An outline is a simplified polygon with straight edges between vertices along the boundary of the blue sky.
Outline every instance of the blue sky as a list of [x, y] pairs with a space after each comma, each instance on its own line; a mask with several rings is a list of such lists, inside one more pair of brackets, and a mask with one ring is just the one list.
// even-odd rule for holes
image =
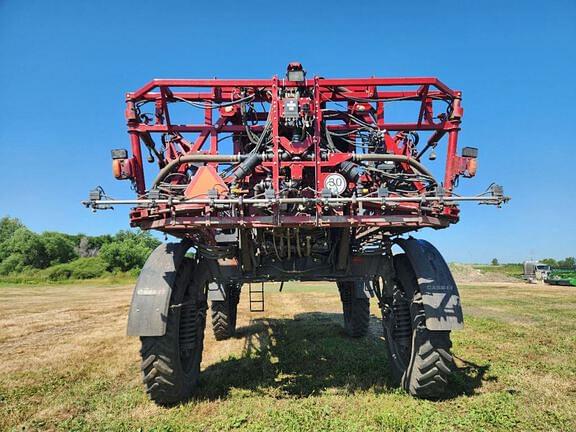
[[462, 179], [459, 193], [481, 192], [492, 180], [502, 184], [513, 200], [502, 209], [471, 204], [463, 205], [461, 223], [443, 231], [424, 230], [416, 235], [431, 240], [451, 261], [485, 262], [496, 256], [501, 261], [519, 261], [532, 257], [576, 256], [576, 150], [574, 137], [576, 88], [573, 82], [576, 66], [576, 1], [417, 1], [329, 2], [313, 4], [305, 1], [275, 2], [224, 1], [211, 2], [35, 1], [0, 0], [0, 77], [2, 108], [0, 116], [0, 214], [18, 217], [35, 231], [56, 230], [94, 234], [112, 232], [128, 227], [127, 208], [93, 214], [79, 205], [89, 189], [99, 184], [113, 197], [132, 197], [128, 183], [115, 181], [111, 176], [109, 149], [129, 146], [123, 116], [125, 92], [139, 87], [152, 78], [257, 78], [283, 74], [287, 61], [301, 61], [309, 73], [330, 77], [395, 76], [437, 76], [450, 86], [463, 91], [465, 113], [460, 145], [480, 147], [479, 174], [472, 180]]

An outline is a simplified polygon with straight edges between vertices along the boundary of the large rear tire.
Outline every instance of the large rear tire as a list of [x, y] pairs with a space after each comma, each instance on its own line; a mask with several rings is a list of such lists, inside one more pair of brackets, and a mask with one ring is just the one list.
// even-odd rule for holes
[[415, 274], [405, 253], [394, 256], [394, 264], [396, 275], [397, 287], [387, 314], [383, 317], [384, 323], [385, 336], [393, 377], [398, 384], [413, 396], [430, 399], [437, 399], [443, 396], [450, 375], [453, 369], [453, 361], [450, 351], [451, 346], [450, 331], [431, 331], [426, 328], [424, 311], [421, 294], [418, 289], [418, 285]]
[[344, 326], [346, 333], [350, 336], [356, 338], [363, 337], [368, 333], [370, 316], [370, 298], [357, 298], [356, 293], [357, 284], [362, 284], [365, 282], [347, 282], [337, 282], [343, 308]]
[[205, 296], [205, 289], [209, 276], [209, 271], [202, 261], [197, 262], [185, 257], [177, 271], [177, 275], [172, 290], [166, 325], [166, 331], [163, 336], [147, 337], [141, 337], [141, 351], [143, 380], [149, 397], [159, 405], [172, 405], [186, 400], [191, 397], [198, 383], [203, 346], [207, 304]]
[[215, 339], [219, 341], [228, 339], [234, 335], [236, 329], [237, 313], [237, 308], [240, 297], [240, 287], [236, 284], [229, 284], [226, 288], [226, 298], [222, 301], [211, 301], [211, 310], [212, 326]]

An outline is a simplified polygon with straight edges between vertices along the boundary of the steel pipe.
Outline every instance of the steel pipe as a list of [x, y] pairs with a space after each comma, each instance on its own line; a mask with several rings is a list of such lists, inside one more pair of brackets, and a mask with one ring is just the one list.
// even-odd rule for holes
[[361, 197], [307, 198], [303, 197], [299, 198], [212, 198], [202, 198], [188, 199], [184, 198], [160, 199], [120, 200], [101, 200], [85, 201], [81, 202], [86, 206], [97, 205], [134, 205], [177, 204], [298, 204], [315, 203], [319, 204], [328, 203], [332, 203], [369, 202], [379, 204], [410, 202], [417, 202], [421, 203], [434, 202], [451, 202], [474, 201], [486, 203], [499, 203], [509, 201], [508, 197], [493, 196], [477, 197], [472, 196], [464, 197], [456, 197], [452, 196], [442, 197], [428, 197], [414, 196], [412, 197]]
[[160, 170], [151, 187], [152, 189], [158, 186], [159, 183], [170, 173], [180, 165], [184, 163], [189, 163], [200, 162], [204, 163], [215, 162], [239, 162], [245, 160], [249, 155], [225, 155], [203, 154], [187, 154], [179, 157], [171, 161]]

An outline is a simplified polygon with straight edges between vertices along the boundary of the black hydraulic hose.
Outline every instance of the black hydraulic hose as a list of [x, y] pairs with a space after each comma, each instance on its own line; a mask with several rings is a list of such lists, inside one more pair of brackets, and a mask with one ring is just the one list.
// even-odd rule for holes
[[247, 158], [241, 163], [237, 167], [231, 176], [234, 181], [237, 181], [242, 179], [251, 173], [257, 165], [259, 165], [263, 159], [261, 154], [249, 154]]
[[[244, 162], [236, 170], [233, 175], [237, 179], [241, 179], [247, 175], [262, 161], [266, 159], [265, 155], [256, 153], [256, 154], [221, 155], [205, 154], [195, 154], [183, 155], [168, 163], [160, 170], [151, 187], [152, 189], [156, 188], [163, 179], [181, 164], [197, 162], [203, 163], [216, 162]], [[420, 173], [434, 180], [433, 174], [423, 165], [414, 158], [410, 158], [404, 155], [386, 154], [375, 154], [351, 154], [352, 160], [359, 162], [364, 161], [392, 161], [396, 162], [407, 163]]]
[[433, 179], [435, 179], [433, 175], [424, 165], [419, 162], [414, 158], [411, 158], [404, 155], [388, 154], [353, 154], [351, 158], [355, 161], [392, 161], [396, 162], [407, 163], [412, 166], [415, 170], [424, 175]]

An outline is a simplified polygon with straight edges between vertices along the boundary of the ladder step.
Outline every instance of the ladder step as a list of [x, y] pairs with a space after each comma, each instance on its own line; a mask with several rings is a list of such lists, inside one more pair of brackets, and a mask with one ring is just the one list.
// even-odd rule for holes
[[250, 312], [263, 312], [265, 303], [264, 298], [264, 283], [262, 283], [260, 287], [256, 286], [253, 287], [252, 284], [249, 284], [249, 294]]

